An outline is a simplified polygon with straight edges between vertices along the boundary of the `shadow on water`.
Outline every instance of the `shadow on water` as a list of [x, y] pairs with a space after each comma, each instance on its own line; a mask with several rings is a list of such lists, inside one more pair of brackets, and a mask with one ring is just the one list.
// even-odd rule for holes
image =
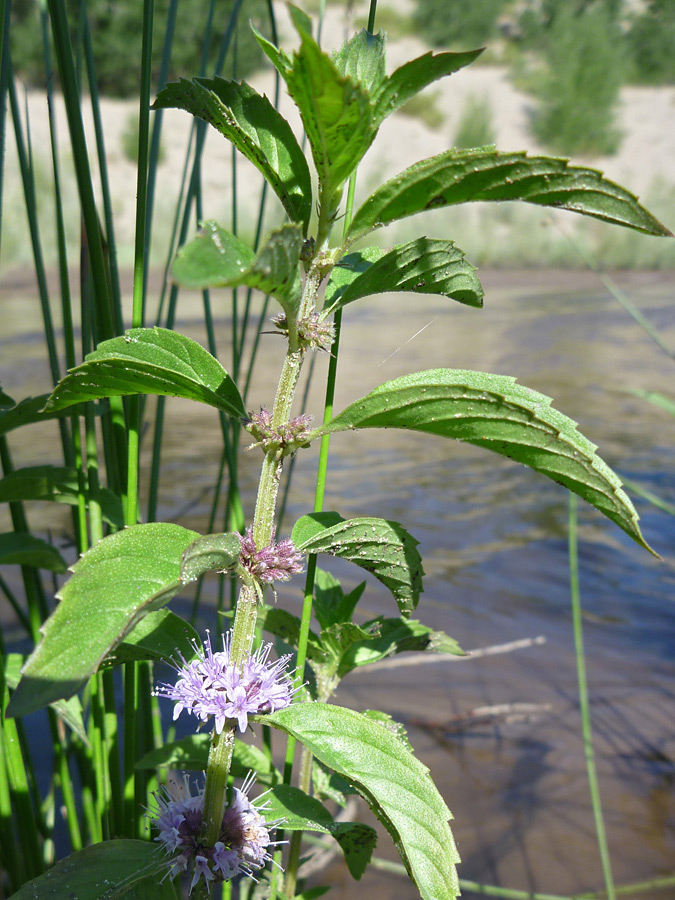
[[[427, 576], [417, 618], [449, 633], [467, 650], [543, 635], [545, 642], [514, 652], [465, 661], [441, 660], [414, 668], [360, 669], [343, 682], [336, 701], [359, 708], [383, 708], [407, 724], [412, 744], [428, 766], [455, 816], [453, 828], [462, 857], [461, 877], [520, 889], [562, 894], [601, 889], [602, 877], [593, 828], [580, 729], [568, 589], [565, 492], [555, 484], [486, 451], [424, 436], [376, 431], [334, 437], [325, 507], [346, 516], [377, 515], [401, 522], [419, 541]], [[375, 299], [349, 310], [344, 320], [337, 410], [382, 382], [411, 371], [436, 367], [471, 368], [516, 376], [520, 382], [555, 398], [554, 406], [573, 418], [615, 470], [675, 504], [675, 418], [625, 391], [636, 386], [673, 396], [673, 364], [658, 352], [589, 274], [485, 273], [486, 306], [482, 312], [419, 296]], [[591, 508], [580, 506], [580, 563], [587, 663], [601, 791], [616, 881], [620, 884], [667, 874], [675, 870], [675, 607], [675, 519], [636, 499], [646, 538], [665, 559], [658, 563]], [[160, 518], [205, 531], [220, 452], [218, 420], [212, 411], [178, 401], [168, 403]], [[2, 342], [0, 382], [17, 399], [49, 389], [39, 344], [11, 327]], [[672, 274], [621, 275], [621, 286], [675, 347]], [[315, 448], [300, 452], [284, 530], [312, 507]], [[269, 337], [250, 399], [251, 409], [270, 402], [284, 348]], [[395, 876], [369, 871], [357, 889], [382, 899], [413, 900], [414, 888]], [[27, 429], [11, 436], [15, 459], [25, 465], [52, 462], [50, 441]], [[31, 519], [34, 530], [50, 531], [58, 543], [67, 528], [67, 511], [37, 504]], [[371, 581], [360, 605], [363, 616], [394, 612], [393, 600]], [[240, 468], [246, 509], [251, 510], [259, 465], [257, 454], [241, 453]], [[338, 861], [316, 878], [337, 885], [337, 900], [353, 896], [354, 886]], [[476, 710], [519, 704], [539, 710], [521, 720], [476, 717]], [[177, 327], [204, 343], [196, 307], [187, 300]], [[317, 379], [307, 411], [320, 415], [324, 358], [317, 358]], [[351, 586], [362, 579], [338, 560], [331, 568]], [[297, 612], [299, 600], [286, 585], [278, 600]], [[394, 847], [383, 833], [377, 853], [394, 860]], [[223, 309], [218, 325], [224, 335], [230, 324]], [[212, 584], [204, 592], [206, 603], [216, 603]], [[17, 313], [27, 322], [24, 301]], [[11, 616], [2, 612], [11, 635]], [[150, 451], [146, 435], [144, 465]]]

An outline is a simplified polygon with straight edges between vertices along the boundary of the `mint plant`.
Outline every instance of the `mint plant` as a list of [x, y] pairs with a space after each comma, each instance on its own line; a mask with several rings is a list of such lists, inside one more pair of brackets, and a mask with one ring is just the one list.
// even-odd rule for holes
[[[160, 90], [153, 108], [180, 108], [210, 124], [262, 173], [288, 217], [256, 250], [211, 220], [178, 253], [172, 273], [176, 282], [196, 289], [244, 286], [269, 294], [280, 307], [273, 322], [288, 344], [274, 400], [258, 412], [247, 411], [240, 389], [218, 360], [193, 340], [164, 328], [135, 328], [103, 342], [56, 385], [45, 409], [52, 416], [81, 403], [142, 394], [175, 396], [204, 403], [243, 423], [263, 459], [257, 497], [245, 531], [202, 535], [172, 523], [137, 523], [104, 537], [78, 559], [13, 692], [7, 713], [16, 717], [72, 698], [100, 668], [132, 660], [166, 661], [177, 670], [177, 681], [156, 686], [156, 693], [203, 723], [208, 731], [162, 747], [137, 762], [138, 768], [206, 771], [206, 778], [185, 774], [160, 789], [149, 804], [154, 841], [120, 836], [77, 852], [19, 890], [15, 897], [76, 897], [171, 897], [171, 881], [185, 876], [191, 896], [204, 898], [239, 875], [254, 874], [274, 896], [295, 897], [303, 831], [314, 831], [335, 837], [353, 876], [361, 877], [375, 846], [375, 831], [363, 823], [336, 821], [322, 801], [358, 792], [390, 834], [423, 900], [445, 900], [460, 893], [450, 811], [397, 725], [385, 713], [361, 713], [329, 702], [341, 678], [353, 670], [389, 655], [413, 649], [462, 654], [454, 639], [413, 619], [423, 587], [423, 566], [416, 542], [402, 524], [372, 516], [347, 519], [322, 507], [329, 436], [362, 428], [399, 428], [469, 442], [523, 463], [588, 501], [647, 550], [632, 503], [591, 442], [545, 396], [505, 375], [437, 368], [390, 380], [333, 415], [330, 402], [319, 425], [294, 408], [299, 377], [310, 352], [330, 349], [329, 398], [334, 380], [342, 312], [349, 304], [383, 291], [434, 293], [479, 309], [484, 292], [474, 268], [451, 239], [420, 237], [386, 251], [366, 242], [375, 231], [418, 212], [473, 201], [520, 201], [563, 208], [655, 235], [670, 234], [630, 193], [589, 168], [571, 166], [564, 160], [482, 148], [448, 151], [416, 163], [380, 186], [353, 211], [354, 175], [385, 119], [429, 84], [470, 64], [481, 52], [425, 54], [386, 74], [384, 37], [363, 30], [331, 55], [320, 49], [305, 13], [289, 7], [300, 44], [291, 55], [255, 31], [256, 38], [280, 75], [301, 116], [316, 176], [316, 187], [296, 134], [272, 104], [247, 84], [218, 78], [183, 79]], [[240, 583], [231, 629], [221, 637], [200, 637], [188, 622], [164, 608], [183, 587], [213, 572], [227, 572]], [[276, 538], [278, 498], [284, 467], [293, 453], [322, 445], [315, 509], [300, 517], [285, 538]], [[337, 579], [316, 566], [318, 554], [343, 558], [374, 576], [391, 592], [399, 614], [355, 622], [364, 584], [346, 594]], [[306, 571], [302, 617], [266, 602], [269, 586]], [[249, 725], [275, 729], [289, 738], [284, 772], [248, 741]], [[258, 638], [262, 629], [287, 649], [276, 662]], [[274, 825], [292, 835], [281, 875], [281, 844], [271, 834]], [[251, 768], [269, 792], [261, 801], [253, 797]], [[297, 779], [292, 772], [295, 741], [304, 746]]]

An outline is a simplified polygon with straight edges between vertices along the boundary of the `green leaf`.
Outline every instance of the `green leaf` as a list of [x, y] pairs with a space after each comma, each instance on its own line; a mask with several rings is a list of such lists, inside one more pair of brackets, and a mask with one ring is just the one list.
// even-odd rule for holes
[[636, 197], [621, 187], [606, 179], [597, 170], [569, 165], [566, 159], [543, 157], [527, 157], [525, 153], [505, 153], [489, 149], [482, 148], [466, 150], [450, 150], [415, 164], [379, 187], [356, 212], [346, 237], [349, 244], [376, 228], [422, 211], [472, 201], [495, 201], [520, 200], [539, 205], [562, 208], [592, 216], [654, 235], [670, 235], [669, 231], [640, 205]]
[[317, 567], [315, 578], [315, 595], [313, 612], [322, 628], [327, 628], [337, 623], [351, 621], [354, 610], [366, 587], [366, 583], [362, 582], [349, 593], [345, 594], [340, 583], [332, 574]]
[[268, 806], [265, 816], [270, 820], [283, 819], [283, 829], [290, 831], [316, 831], [332, 835], [338, 842], [345, 856], [346, 863], [353, 878], [360, 879], [372, 857], [372, 853], [377, 842], [377, 834], [373, 828], [362, 823], [352, 822], [334, 822], [332, 817], [318, 799], [309, 796], [300, 789], [288, 785], [280, 784], [273, 787], [268, 796]]
[[255, 253], [247, 244], [225, 229], [221, 228], [216, 222], [210, 220], [201, 223], [200, 230], [194, 239], [180, 249], [172, 265], [172, 276], [175, 281], [185, 287], [199, 289], [214, 287], [231, 286], [241, 284], [242, 275], [248, 271], [255, 258]]
[[24, 667], [21, 679], [8, 707], [8, 715], [24, 715], [59, 699], [70, 697], [82, 687], [116, 645], [131, 632], [144, 615], [163, 606], [182, 587], [181, 555], [200, 536], [195, 532], [169, 523], [150, 523], [133, 526], [102, 539], [83, 555], [73, 568], [73, 574], [58, 594], [60, 603], [41, 628], [43, 636]]
[[455, 246], [452, 241], [434, 240], [423, 237], [395, 247], [368, 267], [341, 291], [337, 300], [330, 307], [331, 312], [365, 296], [388, 292], [405, 291], [429, 294], [440, 294], [468, 305], [480, 308], [483, 304], [483, 289], [476, 275], [476, 268], [466, 261], [464, 252]]
[[391, 591], [397, 602], [401, 613], [406, 616], [416, 607], [422, 588], [422, 562], [417, 547], [418, 542], [398, 523], [377, 518], [358, 518], [346, 520], [334, 512], [322, 512], [304, 516], [296, 522], [292, 534], [293, 541], [298, 550], [305, 553], [326, 553], [347, 559], [370, 572]]
[[265, 96], [261, 96], [249, 85], [217, 77], [213, 79], [200, 78], [190, 81], [185, 79], [169, 84], [159, 92], [153, 108], [177, 108], [185, 110], [209, 123], [230, 141], [262, 174], [276, 193], [292, 221], [302, 223], [305, 234], [312, 210], [311, 178], [305, 157], [289, 124]]
[[[15, 470], [0, 480], [0, 502], [21, 502], [33, 500], [61, 502], [74, 506], [78, 504], [80, 491], [77, 469], [70, 467], [36, 466]], [[123, 528], [124, 520], [121, 499], [111, 491], [101, 487], [93, 494], [85, 487], [83, 494], [88, 505], [92, 499], [100, 505], [103, 520], [117, 528]]]
[[373, 108], [365, 90], [350, 78], [340, 74], [333, 61], [306, 32], [301, 32], [301, 46], [294, 54], [292, 69], [282, 74], [286, 81], [288, 91], [298, 108], [307, 134], [318, 175], [323, 202], [333, 207], [339, 199], [342, 186], [356, 168], [375, 136], [376, 130], [373, 121]]
[[25, 398], [10, 409], [0, 412], [0, 436], [22, 426], [48, 420], [56, 419], [78, 414], [78, 409], [71, 409], [44, 411], [44, 407], [50, 396], [48, 393], [34, 397]]
[[99, 843], [74, 853], [58, 862], [45, 873], [26, 883], [12, 896], [14, 900], [53, 900], [57, 898], [68, 898], [72, 900], [114, 900], [127, 896], [145, 880], [152, 878], [157, 880], [166, 872], [167, 864], [165, 855], [157, 845], [151, 842], [131, 839], [115, 839]]
[[261, 33], [251, 21], [250, 27], [257, 41], [274, 66], [281, 76], [285, 79], [292, 68], [292, 61], [289, 55], [283, 50], [277, 47], [266, 38]]
[[350, 284], [356, 280], [369, 268], [371, 264], [379, 259], [384, 255], [384, 251], [378, 247], [372, 246], [345, 255], [333, 268], [326, 284], [324, 307], [326, 309], [337, 307], [337, 302]]
[[355, 711], [330, 704], [314, 703], [297, 703], [265, 717], [265, 721], [298, 739], [323, 763], [353, 783], [389, 831], [405, 864], [424, 900], [448, 900], [458, 895], [459, 889], [455, 865], [459, 860], [448, 822], [451, 814], [431, 779], [427, 768], [413, 756], [402, 741], [383, 725]]
[[272, 232], [256, 257], [247, 246], [245, 253], [236, 246], [245, 247], [243, 243], [213, 221], [206, 221], [196, 238], [180, 250], [173, 264], [172, 273], [175, 280], [184, 286], [194, 288], [248, 286], [275, 297], [289, 314], [297, 308], [301, 294], [302, 286], [299, 271], [299, 261], [303, 243], [302, 233], [296, 224], [287, 224]]
[[16, 402], [0, 388], [0, 409], [6, 409], [14, 407], [16, 404]]
[[410, 375], [385, 383], [341, 412], [311, 436], [363, 427], [397, 427], [452, 438], [486, 448], [522, 463], [554, 480], [580, 496], [617, 524], [639, 544], [652, 552], [639, 531], [637, 512], [621, 487], [621, 481], [595, 452], [596, 446], [577, 431], [575, 422], [551, 407], [551, 398], [516, 383], [515, 378], [463, 370], [436, 369]]
[[129, 661], [142, 660], [175, 662], [182, 657], [189, 662], [195, 656], [195, 644], [199, 647], [199, 636], [190, 623], [172, 612], [162, 609], [147, 614], [120, 643], [116, 645], [104, 661], [104, 665], [118, 665]]
[[321, 644], [324, 650], [338, 664], [353, 645], [366, 643], [380, 635], [379, 622], [376, 620], [361, 627], [354, 622], [341, 622], [333, 625], [321, 632]]
[[314, 793], [319, 799], [331, 800], [341, 806], [346, 806], [348, 795], [356, 794], [356, 791], [347, 780], [324, 765], [319, 760], [315, 760], [312, 769], [312, 777]]
[[[187, 736], [177, 741], [171, 742], [147, 753], [135, 764], [135, 768], [141, 770], [154, 770], [160, 768], [165, 768], [203, 772], [207, 766], [211, 735], [206, 733]], [[262, 750], [254, 745], [235, 739], [231, 769], [231, 773], [238, 778], [245, 778], [250, 771], [256, 772], [256, 782], [266, 786], [279, 783], [282, 777], [269, 758]]]
[[393, 72], [383, 85], [378, 97], [375, 117], [378, 125], [388, 116], [407, 102], [415, 95], [433, 82], [454, 72], [472, 63], [484, 50], [479, 50], [456, 53], [442, 53], [436, 54], [429, 52], [404, 64]]
[[153, 394], [179, 397], [203, 402], [238, 418], [246, 415], [243, 402], [235, 384], [219, 362], [198, 343], [187, 337], [169, 330], [155, 327], [131, 329], [124, 336], [102, 342], [95, 351], [87, 355], [85, 363], [73, 369], [55, 388], [45, 408], [49, 410], [61, 409], [83, 401], [104, 397], [134, 394]]
[[380, 630], [378, 635], [362, 642], [355, 642], [346, 651], [342, 657], [338, 671], [339, 678], [343, 677], [355, 668], [373, 663], [397, 653], [412, 651], [429, 651], [461, 656], [466, 655], [455, 640], [441, 631], [435, 631], [416, 620], [396, 618], [387, 618], [379, 622]]
[[195, 581], [206, 573], [214, 571], [223, 572], [231, 568], [238, 561], [241, 549], [241, 537], [236, 533], [202, 535], [184, 551], [181, 564], [181, 574], [183, 582], [190, 582]]
[[65, 572], [67, 568], [66, 564], [58, 550], [51, 544], [28, 533], [22, 532], [8, 532], [0, 535], [0, 564], [11, 564], [24, 565], [59, 573]]
[[[49, 705], [64, 723], [77, 735], [85, 746], [89, 746], [89, 740], [84, 726], [82, 705], [79, 697], [72, 697], [67, 700], [59, 700]], [[9, 688], [14, 690], [19, 682], [20, 672], [25, 660], [23, 654], [11, 653], [5, 657], [5, 680]]]
[[385, 64], [385, 38], [381, 33], [372, 34], [364, 28], [343, 44], [333, 57], [336, 68], [340, 75], [348, 77], [353, 81], [361, 85], [368, 95], [373, 99], [379, 95], [387, 80]]
[[389, 714], [379, 710], [367, 709], [362, 712], [362, 715], [386, 728], [414, 755], [414, 750], [409, 740], [405, 726], [401, 723], [397, 721]]

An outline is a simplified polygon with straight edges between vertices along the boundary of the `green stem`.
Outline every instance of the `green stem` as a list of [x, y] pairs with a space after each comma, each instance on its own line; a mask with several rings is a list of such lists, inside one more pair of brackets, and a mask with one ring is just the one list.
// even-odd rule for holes
[[583, 740], [589, 786], [597, 839], [608, 900], [615, 900], [616, 895], [602, 810], [592, 739], [590, 708], [584, 651], [581, 604], [580, 599], [578, 561], [577, 522], [577, 496], [569, 493], [569, 554], [570, 588], [579, 695]]
[[227, 784], [234, 746], [235, 736], [235, 726], [224, 729], [219, 735], [214, 731], [209, 752], [204, 801], [204, 820], [206, 824], [204, 839], [206, 845], [212, 846], [218, 840], [221, 828], [225, 803]]

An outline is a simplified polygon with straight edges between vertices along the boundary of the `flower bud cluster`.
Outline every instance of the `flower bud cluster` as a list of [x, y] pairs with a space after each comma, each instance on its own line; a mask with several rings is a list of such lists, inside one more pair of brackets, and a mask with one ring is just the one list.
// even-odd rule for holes
[[157, 833], [155, 840], [159, 842], [168, 856], [168, 874], [172, 878], [190, 870], [192, 874], [190, 893], [203, 877], [206, 886], [230, 880], [240, 875], [251, 875], [271, 859], [270, 849], [275, 844], [270, 837], [270, 831], [278, 822], [267, 823], [263, 815], [265, 803], [256, 807], [247, 797], [254, 780], [250, 774], [240, 789], [234, 788], [232, 802], [225, 808], [217, 840], [211, 847], [203, 842], [204, 820], [204, 789], [197, 788], [196, 794], [192, 793], [189, 776], [185, 774], [180, 782], [175, 780], [154, 793], [156, 809], [150, 810]]
[[[335, 333], [333, 324], [329, 322], [320, 320], [318, 313], [314, 312], [306, 317], [299, 320], [297, 324], [297, 332], [300, 346], [309, 349], [330, 351], [334, 338]], [[286, 333], [289, 332], [285, 313], [281, 313], [271, 319], [278, 329]]]
[[303, 557], [296, 549], [292, 539], [285, 539], [278, 542], [274, 542], [274, 534], [269, 545], [261, 549], [257, 548], [251, 527], [241, 539], [240, 564], [245, 571], [259, 582], [270, 583], [277, 581], [289, 581], [293, 574], [303, 572]]
[[250, 413], [245, 427], [257, 442], [250, 447], [261, 446], [266, 453], [273, 449], [281, 456], [292, 452], [299, 447], [306, 445], [311, 423], [314, 418], [310, 415], [300, 415], [292, 419], [287, 423], [276, 428], [272, 428], [272, 414], [266, 409], [262, 407], [259, 413]]

